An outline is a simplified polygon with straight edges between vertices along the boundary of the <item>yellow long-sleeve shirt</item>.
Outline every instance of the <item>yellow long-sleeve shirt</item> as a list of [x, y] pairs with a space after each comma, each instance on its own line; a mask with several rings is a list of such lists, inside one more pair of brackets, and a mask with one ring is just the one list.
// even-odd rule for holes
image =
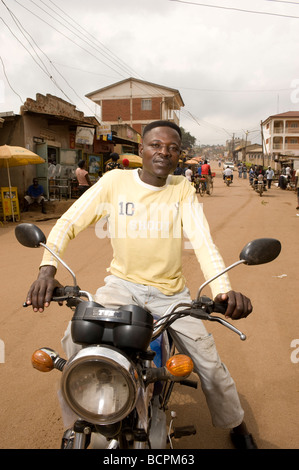
[[[113, 250], [113, 257], [110, 267], [111, 274], [135, 283], [155, 286], [168, 296], [185, 288], [185, 281], [182, 271], [182, 247], [186, 240], [183, 235], [183, 231], [188, 239], [188, 246], [194, 250], [206, 280], [224, 269], [224, 263], [211, 237], [209, 227], [200, 204], [197, 199], [194, 188], [183, 176], [169, 176], [164, 187], [157, 187], [146, 184], [140, 180], [138, 170], [128, 171], [116, 169], [106, 174], [76, 201], [54, 226], [46, 242], [56, 253], [62, 256], [69, 242], [81, 231], [91, 224], [96, 223], [95, 230], [100, 239], [108, 234], [103, 222], [108, 218], [109, 226], [109, 233]], [[226, 274], [211, 283], [212, 295], [230, 290], [230, 283]], [[45, 250], [41, 265], [57, 265], [56, 261], [50, 253]]]

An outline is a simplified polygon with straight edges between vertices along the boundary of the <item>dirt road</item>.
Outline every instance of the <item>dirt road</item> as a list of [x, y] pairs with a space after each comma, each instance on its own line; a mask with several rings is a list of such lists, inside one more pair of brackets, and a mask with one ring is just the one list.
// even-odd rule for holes
[[[262, 237], [278, 238], [282, 244], [281, 256], [272, 263], [255, 267], [242, 265], [231, 271], [230, 277], [234, 289], [243, 292], [252, 299], [254, 311], [250, 317], [237, 323], [237, 327], [246, 332], [247, 340], [243, 343], [237, 335], [215, 323], [207, 325], [214, 336], [221, 357], [235, 379], [245, 413], [247, 423], [261, 449], [294, 449], [299, 447], [298, 427], [299, 395], [298, 371], [299, 367], [299, 356], [291, 342], [297, 339], [297, 349], [299, 345], [297, 294], [298, 296], [299, 218], [296, 213], [296, 199], [294, 193], [274, 188], [264, 194], [261, 198], [249, 188], [248, 180], [240, 180], [234, 171], [234, 184], [228, 188], [223, 183], [218, 167], [213, 196], [201, 198], [215, 242], [220, 250], [227, 265], [237, 260], [241, 248], [250, 240]], [[28, 289], [36, 276], [42, 250], [21, 247], [15, 239], [13, 222], [0, 227], [1, 277], [0, 346], [5, 346], [4, 354], [0, 355], [0, 388], [1, 400], [0, 449], [40, 449], [59, 448], [63, 427], [56, 395], [59, 381], [59, 371], [43, 374], [31, 368], [30, 359], [32, 353], [37, 347], [48, 346], [61, 352], [60, 339], [70, 318], [70, 310], [53, 304], [44, 314], [34, 314], [31, 309], [21, 307]], [[178, 386], [169, 408], [178, 412], [177, 425], [194, 424], [197, 429], [197, 435], [174, 442], [177, 449], [231, 449], [227, 431], [213, 428], [201, 390], [183, 389]], [[76, 273], [80, 286], [93, 292], [102, 282], [111, 258], [111, 251], [108, 239], [99, 240], [95, 235], [95, 231], [92, 226], [72, 242], [67, 251], [65, 259]], [[187, 248], [184, 252], [184, 272], [194, 297], [202, 280], [200, 269], [192, 251]], [[54, 219], [36, 222], [47, 235], [53, 225]], [[70, 283], [68, 273], [60, 266], [58, 278], [62, 283]], [[32, 220], [29, 213], [22, 221]], [[36, 214], [35, 220], [41, 218], [40, 214]]]

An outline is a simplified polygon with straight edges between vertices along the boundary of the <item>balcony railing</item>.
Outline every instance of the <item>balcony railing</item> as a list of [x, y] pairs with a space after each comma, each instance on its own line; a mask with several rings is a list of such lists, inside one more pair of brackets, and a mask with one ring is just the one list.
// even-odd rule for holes
[[287, 150], [299, 150], [299, 143], [286, 143], [284, 148]]
[[297, 127], [286, 126], [285, 128], [282, 126], [274, 126], [273, 129], [273, 134], [299, 134], [299, 126]]
[[295, 144], [287, 143], [284, 146], [282, 143], [278, 144], [279, 143], [274, 143], [272, 147], [274, 151], [275, 150], [283, 150], [281, 149], [288, 150], [299, 150], [299, 143], [293, 143]]
[[286, 127], [285, 132], [285, 134], [299, 134], [299, 127]]

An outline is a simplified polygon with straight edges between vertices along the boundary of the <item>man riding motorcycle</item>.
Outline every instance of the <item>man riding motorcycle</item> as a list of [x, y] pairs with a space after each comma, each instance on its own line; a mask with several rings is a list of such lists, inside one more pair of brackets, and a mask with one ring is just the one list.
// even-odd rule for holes
[[225, 170], [223, 172], [223, 179], [225, 183], [227, 177], [230, 177], [231, 178], [231, 182], [233, 182], [233, 173], [232, 169], [227, 166]]
[[[206, 278], [211, 278], [225, 265], [212, 240], [207, 222], [196, 196], [194, 187], [182, 176], [172, 175], [180, 157], [181, 133], [179, 126], [167, 121], [157, 121], [146, 126], [139, 152], [143, 160], [143, 167], [129, 172], [115, 169], [106, 174], [76, 201], [70, 209], [57, 221], [48, 238], [48, 245], [61, 256], [70, 240], [82, 230], [103, 217], [108, 216], [114, 256], [110, 266], [110, 275], [105, 280], [106, 285], [98, 289], [94, 299], [107, 308], [132, 303], [148, 308], [151, 313], [161, 316], [172, 303], [191, 299], [182, 271], [182, 227], [188, 236]], [[231, 438], [236, 448], [253, 449], [256, 445], [243, 420], [244, 415], [234, 383], [227, 369], [220, 361], [212, 335], [208, 334], [201, 320], [190, 318], [177, 320], [172, 326], [172, 335], [178, 350], [190, 356], [194, 364], [194, 370], [199, 375], [215, 427], [231, 429]], [[34, 311], [43, 311], [50, 303], [54, 287], [59, 283], [55, 280], [56, 262], [49, 253], [45, 251], [38, 278], [28, 291], [27, 304], [32, 304]], [[252, 310], [251, 302], [246, 296], [231, 290], [228, 278], [226, 274], [210, 284], [216, 302], [227, 302], [226, 316], [235, 319], [246, 317]], [[74, 351], [69, 328], [64, 337], [63, 343], [69, 355]]]

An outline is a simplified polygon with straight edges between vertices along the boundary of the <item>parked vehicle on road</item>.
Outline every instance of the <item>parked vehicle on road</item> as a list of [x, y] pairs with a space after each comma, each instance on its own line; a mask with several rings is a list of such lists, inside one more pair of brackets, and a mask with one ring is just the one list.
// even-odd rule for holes
[[16, 227], [15, 234], [20, 243], [28, 247], [45, 247], [70, 272], [74, 285], [56, 288], [52, 300], [60, 303], [64, 302], [72, 311], [72, 341], [79, 346], [77, 354], [66, 360], [52, 349], [44, 347], [35, 351], [32, 357], [32, 363], [35, 368], [44, 372], [56, 369], [62, 372], [60, 387], [60, 392], [73, 417], [73, 424], [62, 438], [62, 448], [83, 449], [89, 447], [112, 449], [162, 449], [172, 446], [172, 439], [195, 434], [195, 426], [173, 427], [174, 413], [169, 426], [167, 426], [166, 411], [176, 382], [188, 387], [196, 387], [196, 382], [189, 380], [193, 365], [190, 357], [180, 354], [174, 354], [174, 350], [170, 328], [174, 321], [184, 316], [191, 316], [200, 320], [217, 322], [237, 334], [243, 341], [247, 337], [239, 330], [223, 318], [213, 315], [214, 312], [224, 313], [226, 308], [222, 303], [218, 304], [202, 294], [203, 289], [212, 281], [239, 264], [254, 265], [270, 262], [278, 256], [281, 250], [280, 241], [273, 239], [257, 239], [247, 244], [241, 252], [239, 260], [203, 284], [199, 289], [196, 299], [187, 303], [174, 304], [155, 322], [150, 312], [136, 305], [126, 305], [114, 310], [96, 303], [90, 293], [79, 288], [75, 275], [62, 259], [47, 246], [45, 236], [39, 228], [32, 224], [23, 223]]
[[233, 170], [234, 172], [235, 168], [234, 162], [230, 161], [227, 161], [223, 163], [223, 169], [226, 169], [228, 167], [232, 170]]

